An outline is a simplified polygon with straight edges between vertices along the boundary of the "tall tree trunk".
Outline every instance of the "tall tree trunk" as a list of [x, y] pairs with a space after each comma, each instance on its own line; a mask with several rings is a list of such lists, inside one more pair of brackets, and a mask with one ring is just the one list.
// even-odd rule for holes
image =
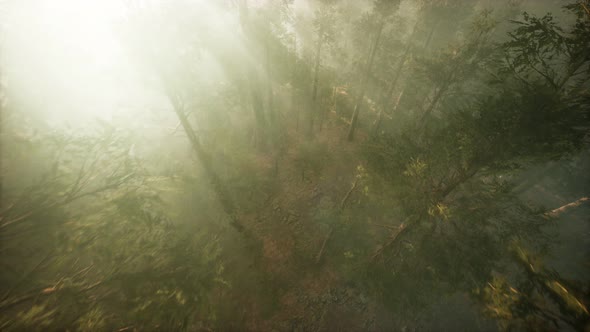
[[379, 46], [380, 40], [385, 22], [386, 21], [382, 20], [379, 25], [374, 43], [369, 55], [368, 59], [365, 73], [361, 83], [360, 93], [358, 95], [355, 103], [355, 107], [353, 113], [349, 130], [347, 137], [348, 141], [352, 141], [354, 139], [354, 135], [358, 120], [359, 113], [364, 99], [365, 91], [371, 72], [376, 52]]
[[321, 26], [318, 35], [318, 39], [317, 43], [315, 63], [314, 70], [314, 77], [313, 82], [311, 103], [309, 111], [308, 128], [308, 138], [311, 138], [313, 135], [313, 131], [314, 121], [316, 113], [317, 107], [317, 94], [319, 79], [319, 75], [321, 55], [321, 49], [323, 42], [323, 29]]
[[425, 40], [423, 47], [425, 50], [429, 47], [434, 35], [436, 29], [438, 25], [438, 21], [436, 21], [433, 25], [430, 32]]
[[295, 113], [296, 119], [296, 131], [299, 131], [299, 128], [301, 108], [299, 107], [295, 110], [297, 103], [297, 95], [296, 90], [295, 83], [297, 76], [297, 38], [298, 37], [294, 36], [294, 42], [293, 40], [294, 45], [293, 66], [292, 79], [293, 85], [292, 83], [291, 100], [291, 110]]
[[266, 121], [264, 113], [264, 108], [263, 101], [260, 90], [259, 83], [257, 75], [255, 68], [251, 68], [249, 76], [250, 78], [249, 91], [250, 89], [251, 104], [252, 110], [256, 121], [255, 136], [255, 146], [261, 148], [265, 146], [266, 140]]
[[[381, 109], [379, 113], [378, 119], [374, 122], [373, 127], [371, 131], [372, 135], [375, 135], [379, 129], [383, 117], [383, 113], [388, 106], [402, 73], [403, 69], [408, 57], [412, 52], [412, 42], [415, 36], [419, 22], [416, 22], [413, 27], [411, 32], [406, 41], [407, 44], [402, 57], [399, 62], [388, 90], [383, 97], [381, 101]], [[398, 107], [405, 90], [405, 85], [404, 87], [397, 97], [396, 102], [392, 111], [393, 113]]]
[[[264, 113], [264, 106], [260, 83], [257, 71], [259, 69], [253, 65], [247, 69], [247, 76], [250, 82], [248, 88], [250, 95], [250, 100], [253, 113], [256, 123], [254, 138], [254, 144], [258, 147], [264, 146], [266, 139], [266, 121]], [[239, 8], [240, 22], [249, 50], [253, 53], [261, 49], [257, 43], [256, 44], [255, 34], [252, 28], [249, 17], [249, 10], [247, 0], [243, 0], [239, 2]]]
[[212, 186], [212, 188], [217, 196], [224, 211], [230, 218], [230, 222], [233, 227], [240, 232], [244, 231], [244, 228], [239, 221], [234, 203], [232, 198], [213, 167], [210, 155], [204, 150], [189, 121], [185, 113], [185, 110], [183, 104], [180, 99], [169, 93], [168, 96], [172, 104], [175, 113], [180, 121], [194, 151], [201, 163], [206, 175]]
[[[4, 200], [3, 202], [4, 194], [4, 178], [3, 173], [4, 169], [4, 165], [3, 161], [4, 157], [3, 140], [4, 125], [3, 119], [4, 121], [4, 89], [2, 77], [2, 63], [0, 63], [0, 212], [4, 206]], [[0, 51], [1, 53], [2, 49], [0, 44]], [[1, 54], [0, 54], [0, 59], [2, 59]]]
[[274, 108], [274, 99], [273, 84], [271, 68], [270, 49], [270, 33], [265, 42], [266, 56], [266, 72], [268, 100], [267, 102], [268, 108], [267, 112], [269, 117], [270, 125], [274, 127], [276, 124], [276, 116]]
[[[377, 134], [381, 124], [384, 110], [382, 109], [379, 114], [379, 116], [375, 121], [374, 123], [371, 131], [372, 135], [376, 135]], [[405, 89], [400, 92], [392, 110], [393, 114], [397, 109], [400, 103], [402, 97], [404, 93]]]
[[[410, 52], [411, 46], [411, 40], [414, 33], [413, 31], [407, 42], [406, 48], [400, 60], [392, 81], [388, 89], [384, 95], [381, 101], [381, 107], [378, 118], [374, 123], [371, 131], [372, 135], [376, 134], [380, 126], [383, 117], [383, 113], [388, 106], [391, 98], [402, 72], [405, 63]], [[394, 109], [395, 110], [398, 106], [405, 89], [402, 90], [397, 99]], [[415, 26], [414, 29], [415, 32]]]
[[420, 118], [418, 125], [421, 131], [423, 130], [426, 124], [427, 120], [430, 115], [435, 109], [438, 104], [448, 90], [454, 82], [456, 77], [456, 73], [461, 63], [460, 59], [455, 59], [455, 63], [449, 72], [447, 76], [443, 82], [435, 89], [435, 93], [431, 102], [424, 112]]
[[323, 126], [323, 124], [325, 119], [326, 111], [329, 112], [330, 112], [335, 109], [335, 97], [336, 89], [335, 85], [332, 89], [331, 102], [332, 104], [328, 110], [325, 110], [321, 112], [320, 122], [319, 126], [319, 130], [321, 133]]

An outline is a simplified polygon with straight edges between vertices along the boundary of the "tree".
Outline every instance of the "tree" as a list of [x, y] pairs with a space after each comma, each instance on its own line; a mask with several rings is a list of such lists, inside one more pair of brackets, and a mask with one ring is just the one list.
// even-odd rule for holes
[[[203, 304], [219, 275], [215, 272], [219, 251], [216, 243], [207, 237], [196, 240], [206, 234], [194, 227], [190, 232], [171, 226], [171, 207], [164, 202], [162, 188], [173, 185], [169, 179], [151, 174], [145, 167], [146, 161], [130, 152], [135, 140], [134, 133], [104, 123], [98, 130], [89, 128], [84, 135], [76, 132], [47, 134], [42, 132], [25, 136], [27, 125], [20, 112], [13, 112], [2, 140], [11, 143], [6, 153], [10, 158], [10, 175], [27, 175], [27, 170], [18, 169], [31, 161], [38, 166], [29, 173], [31, 185], [15, 176], [10, 182], [5, 195], [7, 202], [0, 213], [0, 230], [3, 273], [0, 302], [0, 325], [3, 330], [68, 329], [92, 330], [101, 329], [118, 329], [135, 321], [147, 329], [165, 322], [179, 328], [194, 320], [192, 308]], [[191, 264], [178, 264], [179, 257], [190, 260]], [[200, 300], [188, 295], [198, 293]], [[156, 285], [148, 280], [161, 280]], [[52, 156], [50, 161], [45, 159], [46, 154]]]
[[322, 51], [323, 46], [333, 38], [334, 18], [334, 8], [329, 1], [319, 3], [320, 7], [316, 10], [313, 24], [316, 36], [314, 58], [313, 76], [311, 98], [311, 102], [308, 115], [308, 121], [307, 134], [308, 138], [312, 138], [315, 118], [319, 111], [318, 94], [318, 88], [320, 75]]
[[[199, 50], [194, 44], [182, 45], [185, 41], [177, 36], [173, 38], [166, 35], [163, 37], [169, 37], [170, 44], [166, 53], [161, 45], [157, 45], [155, 50], [151, 44], [143, 45], [135, 40], [136, 51], [142, 62], [149, 66], [151, 72], [157, 75], [159, 83], [163, 86], [164, 92], [170, 103], [186, 134], [191, 146], [200, 162], [213, 190], [218, 198], [223, 209], [230, 219], [231, 225], [241, 233], [244, 229], [239, 221], [236, 207], [233, 199], [212, 164], [210, 155], [201, 144], [197, 135], [191, 124], [187, 114], [190, 100], [192, 96], [195, 72], [192, 62], [197, 55]], [[253, 88], [251, 91], [254, 104], [254, 110], [259, 126], [265, 122], [261, 107], [263, 106], [258, 94], [258, 90]], [[190, 27], [190, 23], [185, 21], [177, 22], [177, 27], [164, 17], [161, 23], [164, 28], [163, 32], [169, 34], [175, 29], [180, 29]], [[135, 28], [135, 33], [142, 36], [146, 27], [141, 24]], [[139, 50], [148, 51], [147, 56], [143, 54], [139, 55]], [[184, 7], [176, 8], [172, 7], [172, 10], [182, 10]]]
[[[252, 63], [247, 70], [247, 74], [249, 82], [248, 86], [252, 108], [256, 121], [255, 145], [263, 145], [266, 140], [267, 122], [264, 110], [264, 106], [261, 88], [261, 80], [257, 63]], [[257, 57], [261, 57], [263, 53], [262, 45], [266, 45], [265, 37], [260, 34], [264, 34], [260, 26], [262, 23], [252, 18], [248, 5], [247, 0], [240, 1], [239, 7], [240, 15], [240, 22], [246, 38], [247, 45], [252, 56]], [[267, 66], [267, 74], [269, 68]]]
[[[470, 291], [474, 286], [482, 290], [493, 276], [510, 274], [508, 266], [527, 266], [529, 258], [506, 259], [514, 249], [514, 244], [542, 246], [539, 239], [547, 222], [546, 215], [538, 210], [521, 204], [515, 199], [509, 175], [531, 163], [559, 158], [576, 151], [582, 146], [584, 131], [576, 129], [580, 123], [588, 124], [588, 118], [580, 110], [585, 109], [574, 84], [565, 92], [549, 73], [558, 72], [554, 64], [543, 70], [527, 67], [525, 75], [515, 70], [505, 70], [501, 60], [509, 64], [525, 55], [533, 59], [555, 58], [559, 53], [556, 47], [544, 54], [546, 48], [524, 47], [506, 56], [505, 49], [525, 41], [523, 29], [517, 26], [511, 40], [503, 45], [493, 45], [478, 31], [486, 31], [491, 26], [478, 18], [474, 23], [474, 37], [458, 50], [453, 48], [443, 64], [423, 65], [435, 86], [432, 98], [423, 112], [415, 115], [415, 120], [424, 125], [419, 139], [414, 138], [415, 128], [411, 125], [399, 132], [377, 136], [367, 144], [370, 170], [390, 181], [402, 206], [404, 222], [398, 227], [391, 226], [391, 238], [374, 252], [373, 261], [382, 261], [373, 268], [388, 296], [407, 296], [409, 301], [416, 293], [399, 294], [404, 289], [425, 288], [440, 291], [439, 282], [449, 283], [451, 292], [457, 290]], [[578, 289], [551, 272], [541, 272], [535, 267], [530, 267], [529, 275], [523, 283], [535, 284], [533, 293], [518, 286], [516, 290], [495, 284], [485, 291], [497, 294], [484, 296], [498, 315], [503, 315], [507, 306], [511, 308], [507, 315], [521, 319], [534, 312], [541, 321], [557, 319], [578, 329], [587, 323], [588, 316]], [[543, 45], [553, 33], [531, 33], [537, 29], [532, 27], [527, 34], [527, 45]], [[539, 306], [533, 294], [536, 290], [546, 295], [545, 299], [559, 306], [561, 312], [556, 316], [554, 311]], [[464, 83], [485, 77], [486, 89], [470, 97]], [[575, 64], [580, 50], [572, 48], [560, 61]], [[517, 297], [516, 302], [498, 307], [500, 296]], [[450, 97], [442, 103], [444, 95], [452, 88], [463, 92], [460, 97]], [[520, 312], [519, 301], [525, 301], [529, 309]], [[435, 122], [430, 116], [438, 106], [439, 112]], [[418, 282], [411, 276], [429, 275]], [[392, 271], [396, 274], [387, 281], [386, 275]], [[542, 29], [552, 29], [545, 24]]]
[[354, 139], [354, 135], [357, 125], [360, 108], [364, 99], [365, 94], [365, 90], [372, 72], [373, 63], [375, 59], [375, 56], [380, 46], [381, 38], [387, 19], [391, 14], [399, 3], [400, 2], [380, 1], [375, 1], [373, 10], [374, 20], [377, 22], [373, 32], [374, 39], [368, 53], [364, 71], [357, 96], [353, 113], [351, 119], [350, 126], [347, 137], [348, 141], [352, 141]]

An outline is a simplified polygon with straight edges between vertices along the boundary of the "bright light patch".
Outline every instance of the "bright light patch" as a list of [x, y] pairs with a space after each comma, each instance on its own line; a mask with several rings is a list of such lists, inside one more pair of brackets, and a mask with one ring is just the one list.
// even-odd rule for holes
[[69, 0], [59, 0], [57, 1], [45, 1], [38, 10], [40, 17], [41, 24], [48, 28], [48, 37], [59, 42], [61, 46], [77, 55], [81, 55], [97, 64], [102, 65], [108, 64], [117, 50], [117, 46], [112, 29], [112, 24], [116, 18], [120, 17], [124, 9], [114, 1]]
[[[183, 47], [195, 45], [199, 48], [213, 47], [219, 49], [241, 50], [237, 32], [239, 28], [237, 16], [229, 11], [223, 11], [210, 0], [195, 0], [187, 1], [190, 10], [183, 11], [182, 2], [150, 0], [15, 0], [8, 3], [4, 11], [0, 11], [0, 28], [4, 37], [1, 41], [3, 74], [8, 82], [7, 87], [17, 108], [32, 113], [33, 117], [58, 125], [66, 122], [72, 125], [100, 118], [104, 120], [127, 117], [138, 118], [132, 113], [145, 114], [147, 108], [159, 108], [165, 98], [163, 91], [151, 91], [155, 88], [146, 83], [146, 77], [154, 76], [156, 68], [142, 67], [142, 62], [134, 58], [133, 47], [124, 36], [129, 23], [138, 15], [148, 19], [132, 38], [142, 39], [155, 46], [154, 50], [150, 49], [140, 49], [139, 56], [146, 58], [146, 53], [151, 51], [169, 53]], [[201, 65], [197, 76], [213, 80], [219, 76], [215, 59], [208, 59], [209, 63]], [[181, 26], [184, 21], [195, 25], [184, 31], [173, 30]], [[203, 61], [206, 57], [192, 57], [191, 61]], [[160, 16], [165, 17], [163, 22], [158, 21]]]
[[72, 124], [80, 120], [98, 117], [109, 119], [121, 101], [121, 87], [129, 82], [130, 76], [125, 69], [125, 61], [120, 43], [114, 29], [116, 21], [124, 15], [124, 8], [120, 2], [115, 0], [62, 0], [28, 1], [10, 1], [2, 14], [3, 50], [3, 66], [7, 81], [7, 88], [12, 94], [16, 107], [33, 113], [51, 123], [62, 122], [66, 120]]

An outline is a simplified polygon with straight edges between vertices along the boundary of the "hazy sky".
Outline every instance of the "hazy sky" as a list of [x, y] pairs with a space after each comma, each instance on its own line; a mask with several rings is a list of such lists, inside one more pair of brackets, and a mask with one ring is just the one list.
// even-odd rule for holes
[[3, 25], [3, 65], [9, 91], [16, 94], [27, 110], [55, 122], [69, 119], [74, 122], [95, 117], [110, 119], [115, 113], [127, 108], [153, 104], [151, 94], [146, 92], [132, 60], [128, 57], [114, 28], [116, 21], [121, 19], [125, 12], [120, 0], [55, 0], [49, 1], [25, 0], [8, 2], [5, 6]]
[[[6, 0], [0, 3], [2, 38], [2, 62], [4, 74], [10, 93], [18, 98], [19, 106], [54, 123], [69, 120], [74, 123], [81, 120], [90, 120], [97, 116], [106, 119], [134, 110], [142, 113], [151, 108], [167, 108], [166, 101], [161, 92], [153, 89], [145, 81], [145, 73], [125, 50], [115, 24], [126, 16], [126, 6], [158, 1], [133, 0]], [[227, 42], [237, 27], [228, 23], [228, 17], [215, 10], [209, 0], [193, 0], [202, 13], [203, 26], [212, 27], [205, 33], [214, 35], [218, 43], [227, 43], [230, 48], [235, 47], [236, 41]], [[542, 13], [550, 10], [554, 11], [563, 2], [555, 0], [529, 0], [524, 2], [524, 7], [533, 12]], [[296, 11], [303, 13], [313, 11], [307, 0], [295, 0]], [[366, 6], [366, 2], [347, 0], [351, 5]], [[403, 7], [411, 12], [406, 0]], [[213, 68], [210, 64], [201, 67]], [[222, 31], [224, 38], [219, 38]]]

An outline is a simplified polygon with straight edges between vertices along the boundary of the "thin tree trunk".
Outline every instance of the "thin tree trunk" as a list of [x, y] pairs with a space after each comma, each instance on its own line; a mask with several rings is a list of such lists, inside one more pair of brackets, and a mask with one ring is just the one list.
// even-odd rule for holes
[[[393, 90], [397, 84], [398, 81], [401, 75], [402, 70], [406, 61], [408, 56], [409, 56], [411, 49], [411, 37], [410, 38], [407, 42], [406, 48], [402, 57], [399, 63], [395, 73], [394, 78], [392, 82], [391, 91], [389, 94], [389, 97], [393, 91]], [[413, 36], [413, 32], [410, 36]]]
[[470, 60], [464, 61], [460, 61], [461, 59], [459, 56], [453, 59], [455, 62], [448, 74], [444, 82], [439, 86], [431, 103], [421, 117], [419, 122], [420, 130], [421, 132], [423, 130], [426, 124], [427, 119], [445, 94], [457, 78], [456, 74], [459, 69], [460, 65], [468, 65], [474, 61], [477, 57], [480, 50], [483, 37], [485, 37], [481, 31], [476, 39], [475, 46], [475, 51], [473, 55]]
[[[371, 132], [373, 135], [376, 134], [379, 128], [382, 121], [383, 115], [384, 110], [386, 109], [390, 99], [394, 91], [401, 74], [403, 68], [407, 58], [410, 53], [411, 45], [411, 36], [409, 40], [408, 40], [406, 48], [397, 68], [393, 79], [391, 84], [389, 88], [383, 97], [381, 103], [381, 107], [378, 118], [374, 123]], [[395, 110], [398, 106], [405, 89], [399, 94], [394, 109]]]
[[327, 243], [333, 231], [333, 230], [331, 227], [324, 239], [320, 250], [318, 254], [317, 253], [316, 258], [315, 260], [316, 264], [320, 262], [324, 251]]
[[[346, 205], [346, 204], [354, 190], [355, 190], [359, 182], [360, 178], [358, 177], [357, 176], [351, 187], [342, 200], [339, 207], [338, 214], [342, 213]], [[320, 250], [316, 256], [316, 264], [320, 262], [325, 248], [328, 241], [332, 234], [333, 230], [332, 226], [325, 237], [321, 247]]]
[[378, 28], [376, 38], [370, 53], [365, 73], [361, 84], [360, 93], [358, 94], [353, 113], [349, 130], [347, 137], [348, 141], [353, 141], [354, 137], [355, 130], [358, 122], [358, 118], [361, 106], [364, 99], [365, 91], [369, 78], [373, 64], [377, 49], [378, 49], [380, 40], [385, 22], [386, 21], [382, 20]]
[[[247, 70], [247, 74], [249, 81], [249, 89], [252, 109], [256, 123], [256, 127], [254, 137], [254, 144], [258, 147], [264, 145], [266, 137], [266, 121], [264, 113], [263, 97], [256, 67], [252, 66]], [[251, 27], [249, 16], [249, 10], [247, 0], [242, 0], [239, 4], [240, 18], [240, 22], [247, 42], [251, 51], [256, 50], [258, 45], [255, 44], [254, 33]]]
[[274, 97], [272, 81], [271, 63], [270, 58], [270, 49], [268, 37], [265, 44], [266, 52], [266, 69], [268, 96], [268, 113], [271, 126], [276, 126], [276, 116], [274, 108]]
[[298, 37], [294, 36], [294, 49], [293, 64], [292, 81], [291, 102], [292, 112], [294, 112], [296, 117], [296, 131], [299, 131], [300, 113], [301, 108], [300, 107], [295, 110], [293, 109], [296, 107], [297, 103], [297, 96], [296, 92], [295, 83], [297, 76], [297, 38]]
[[427, 38], [424, 43], [423, 48], [426, 49], [428, 48], [432, 40], [433, 40], [433, 36], [437, 27], [438, 23], [437, 21], [432, 27], [430, 32]]
[[325, 119], [326, 113], [326, 111], [329, 112], [334, 108], [335, 103], [335, 99], [336, 87], [333, 87], [332, 89], [332, 93], [331, 100], [332, 104], [331, 108], [327, 110], [323, 110], [321, 113], [319, 128], [320, 133], [321, 132], [323, 127], [323, 123]]
[[[389, 102], [400, 78], [405, 64], [408, 57], [411, 53], [412, 47], [412, 42], [416, 33], [418, 22], [416, 22], [406, 42], [407, 44], [402, 57], [399, 62], [389, 89], [383, 97], [381, 103], [381, 108], [378, 119], [374, 123], [371, 132], [373, 135], [376, 134], [379, 128], [382, 121], [383, 115], [384, 110], [386, 109]], [[393, 111], [395, 111], [399, 105], [401, 99], [405, 90], [405, 86], [404, 88], [398, 96]]]
[[448, 87], [446, 84], [441, 87], [437, 89], [433, 98], [430, 104], [426, 110], [425, 110], [420, 119], [420, 124], [424, 124], [425, 121], [433, 110], [434, 110], [440, 100], [446, 91]]
[[3, 202], [4, 194], [4, 188], [3, 183], [4, 185], [3, 169], [4, 171], [3, 164], [4, 153], [3, 144], [3, 133], [4, 125], [3, 121], [4, 117], [3, 118], [4, 106], [4, 94], [2, 82], [2, 72], [0, 72], [0, 212], [4, 206], [4, 200]]
[[431, 103], [421, 116], [419, 123], [420, 131], [424, 129], [427, 119], [434, 110], [455, 79], [455, 75], [461, 63], [460, 59], [455, 59], [455, 63], [456, 62], [448, 74], [445, 80], [442, 84], [436, 91]]
[[[3, 163], [4, 155], [4, 141], [3, 136], [5, 123], [4, 122], [4, 104], [6, 96], [5, 97], [4, 85], [2, 84], [3, 80], [3, 75], [1, 63], [0, 64], [0, 212], [3, 208], [5, 206], [4, 201], [4, 178], [3, 174], [4, 168], [4, 161]], [[1, 52], [5, 49], [0, 44], [0, 51]], [[3, 53], [0, 53], [0, 58]]]
[[250, 88], [251, 104], [253, 113], [256, 121], [255, 138], [255, 143], [256, 147], [263, 147], [265, 143], [266, 139], [266, 119], [265, 119], [263, 102], [261, 94], [259, 90], [259, 86], [255, 69], [250, 70]]
[[[375, 121], [373, 125], [373, 127], [371, 131], [373, 135], [376, 135], [380, 127], [381, 122], [383, 117], [384, 110], [383, 107], [380, 111], [379, 116]], [[405, 89], [400, 92], [400, 93], [392, 110], [393, 114], [397, 109], [400, 103], [402, 97], [404, 93]]]
[[308, 138], [311, 138], [313, 135], [314, 117], [315, 118], [317, 106], [317, 94], [319, 79], [319, 74], [321, 55], [321, 49], [323, 42], [323, 29], [321, 26], [318, 35], [318, 40], [317, 45], [315, 62], [314, 71], [314, 77], [313, 82], [311, 104], [309, 114], [308, 134]]
[[181, 123], [194, 151], [196, 154], [202, 165], [206, 175], [211, 184], [213, 189], [217, 196], [224, 211], [230, 218], [231, 225], [241, 233], [244, 229], [244, 228], [239, 221], [234, 203], [229, 193], [214, 169], [209, 155], [202, 147], [185, 113], [184, 107], [180, 101], [172, 95], [168, 94], [174, 110]]

